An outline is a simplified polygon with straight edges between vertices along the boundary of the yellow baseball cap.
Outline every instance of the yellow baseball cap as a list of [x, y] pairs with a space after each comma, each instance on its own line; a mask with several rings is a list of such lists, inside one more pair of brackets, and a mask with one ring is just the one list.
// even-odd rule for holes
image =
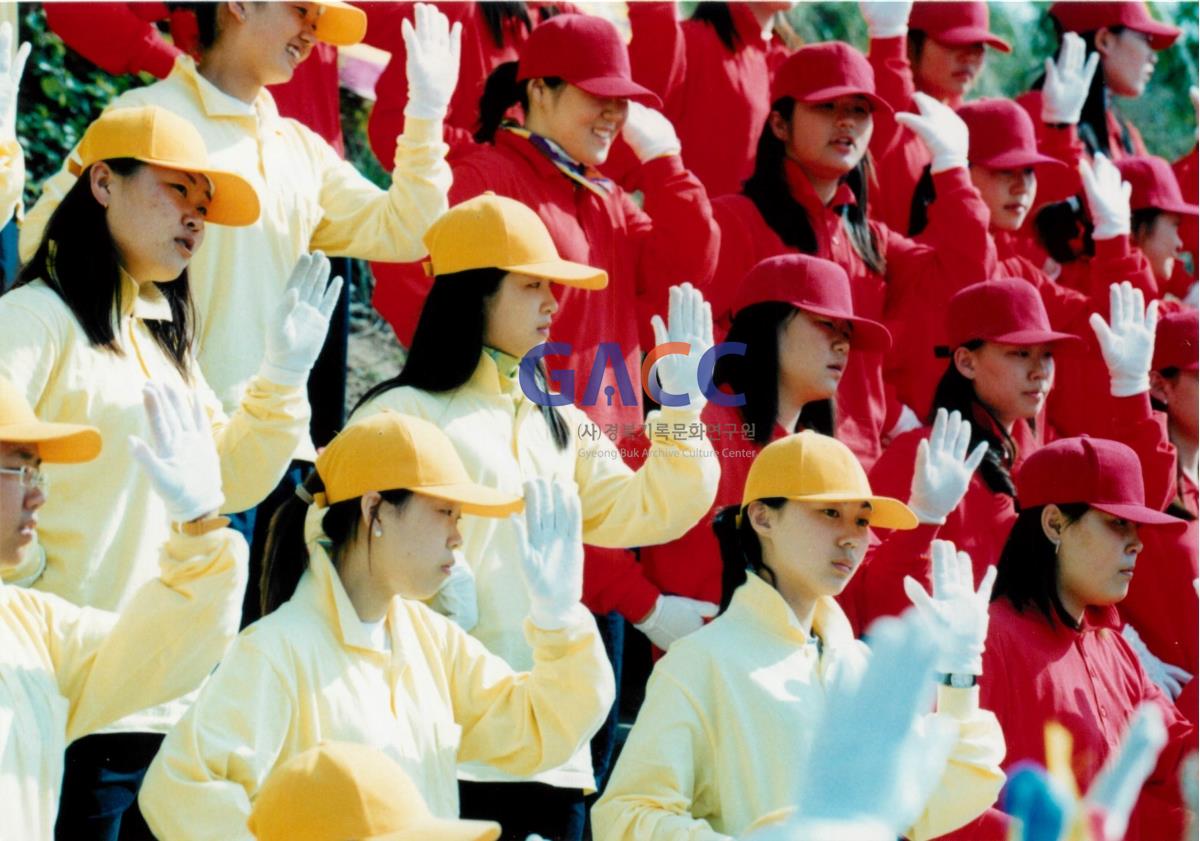
[[0, 377], [0, 443], [37, 443], [39, 456], [45, 462], [68, 463], [86, 462], [96, 457], [101, 450], [102, 442], [98, 428], [84, 425], [42, 422], [37, 419], [26, 398], [17, 387], [6, 379]]
[[121, 158], [131, 158], [153, 165], [206, 175], [212, 186], [212, 199], [205, 218], [208, 222], [229, 226], [252, 225], [259, 217], [260, 205], [257, 193], [249, 182], [236, 173], [210, 167], [205, 142], [196, 128], [184, 118], [157, 106], [108, 109], [88, 127], [77, 151], [80, 161], [68, 158], [68, 170], [77, 176], [98, 161]]
[[607, 273], [603, 270], [562, 259], [545, 225], [534, 211], [514, 199], [496, 195], [490, 191], [455, 206], [433, 223], [422, 239], [431, 257], [424, 265], [427, 275], [436, 276], [483, 268], [494, 268], [545, 279], [564, 285], [593, 290], [606, 288], [608, 281]]
[[289, 758], [270, 774], [255, 798], [247, 825], [258, 841], [465, 841], [493, 841], [500, 836], [501, 828], [496, 822], [438, 818], [432, 815], [415, 783], [395, 761], [377, 749], [365, 745], [339, 742], [326, 742]]
[[405, 489], [440, 499], [461, 503], [464, 513], [488, 517], [504, 517], [523, 510], [524, 503], [521, 497], [475, 483], [469, 477], [452, 443], [442, 430], [430, 422], [388, 410], [346, 426], [317, 457], [316, 470], [324, 485], [325, 491], [313, 495], [314, 503], [319, 508], [362, 496], [367, 492]]
[[874, 495], [862, 466], [849, 448], [835, 438], [810, 431], [804, 431], [777, 440], [767, 445], [755, 458], [746, 481], [742, 503], [742, 511], [754, 500], [776, 497], [813, 502], [844, 502], [865, 501], [871, 504], [870, 522], [872, 527], [907, 530], [917, 527], [917, 518], [905, 504], [896, 499]]
[[323, 10], [317, 20], [315, 34], [318, 39], [327, 43], [338, 46], [350, 46], [361, 42], [367, 29], [367, 16], [363, 11], [342, 0], [314, 0]]

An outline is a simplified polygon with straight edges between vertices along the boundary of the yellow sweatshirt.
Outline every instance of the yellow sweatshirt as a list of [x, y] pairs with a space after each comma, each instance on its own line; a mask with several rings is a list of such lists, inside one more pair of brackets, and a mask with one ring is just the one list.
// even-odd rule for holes
[[[266, 335], [294, 264], [305, 251], [321, 249], [330, 254], [402, 263], [417, 260], [427, 252], [420, 240], [430, 224], [447, 210], [451, 175], [440, 121], [408, 119], [397, 143], [391, 186], [385, 192], [374, 185], [334, 151], [326, 141], [294, 119], [280, 117], [270, 94], [265, 88], [251, 105], [228, 95], [202, 77], [190, 57], [181, 56], [167, 79], [120, 94], [109, 108], [157, 105], [180, 115], [193, 124], [204, 139], [212, 166], [234, 171], [256, 187], [262, 210], [260, 219], [249, 227], [206, 226], [205, 242], [188, 267], [192, 293], [201, 323], [197, 338], [199, 364], [227, 413], [235, 410], [263, 358]], [[64, 168], [44, 183], [41, 197], [27, 215], [20, 234], [21, 259], [28, 260], [36, 250], [50, 216], [77, 179]], [[314, 458], [307, 435], [298, 457]]]
[[25, 165], [23, 151], [18, 142], [14, 139], [0, 142], [0, 226], [5, 225], [16, 214], [19, 220], [23, 215], [22, 206], [22, 196], [25, 184]]
[[[563, 451], [558, 450], [536, 404], [525, 398], [512, 373], [517, 360], [497, 353], [506, 370], [503, 374], [492, 356], [485, 352], [469, 382], [452, 392], [434, 393], [408, 387], [387, 390], [359, 409], [353, 418], [362, 418], [386, 409], [423, 418], [437, 424], [449, 436], [473, 481], [519, 495], [525, 480], [536, 477], [554, 477], [577, 486], [582, 506], [584, 543], [604, 547], [634, 547], [671, 541], [689, 530], [711, 508], [719, 478], [719, 464], [702, 430], [697, 437], [656, 436], [644, 466], [636, 473], [625, 464], [606, 435], [585, 436], [594, 423], [575, 406], [558, 407], [568, 428], [569, 442]], [[533, 651], [521, 630], [531, 602], [519, 570], [522, 526], [520, 515], [502, 519], [465, 516], [461, 520], [462, 551], [476, 578], [479, 618], [471, 634], [516, 670], [529, 669], [533, 661]], [[587, 747], [563, 767], [538, 775], [535, 780], [559, 786], [592, 790], [595, 784]], [[694, 411], [666, 408], [648, 420], [692, 424], [698, 419]], [[464, 779], [483, 780], [514, 779], [491, 768], [464, 767]]]
[[[825, 683], [839, 670], [863, 673], [870, 650], [854, 637], [846, 617], [832, 598], [820, 601], [812, 626], [821, 643], [806, 634], [780, 593], [753, 574], [736, 592], [727, 611], [706, 627], [675, 644], [654, 669], [642, 707], [605, 792], [591, 813], [596, 841], [715, 841], [740, 835], [761, 817], [792, 807], [799, 787], [798, 763], [785, 750], [789, 743], [799, 752], [810, 739], [822, 705]], [[944, 689], [939, 694], [939, 715], [949, 715], [959, 723], [959, 737], [940, 784], [915, 826], [905, 836], [917, 841], [935, 837], [970, 822], [993, 803], [1005, 779], [999, 765], [1004, 756], [1004, 740], [995, 716], [978, 708], [978, 689]], [[864, 749], [869, 749], [870, 722], [864, 722]]]
[[240, 534], [226, 528], [200, 536], [172, 534], [161, 554], [161, 576], [144, 584], [119, 614], [76, 606], [54, 595], [0, 584], [0, 837], [33, 841], [51, 841], [57, 812], [66, 744], [136, 710], [182, 695], [199, 686], [237, 633], [245, 584], [247, 548]]
[[581, 607], [576, 608], [577, 621], [565, 629], [545, 632], [526, 622], [526, 635], [535, 653], [532, 672], [516, 672], [451, 622], [417, 602], [394, 598], [385, 621], [389, 645], [379, 648], [359, 618], [323, 548], [312, 541], [309, 566], [290, 601], [244, 631], [177, 727], [167, 736], [144, 781], [138, 801], [151, 829], [163, 841], [233, 841], [251, 838], [246, 825], [253, 800], [268, 775], [282, 761], [327, 739], [367, 744], [386, 752], [408, 772], [435, 816], [454, 817], [459, 813], [455, 767], [458, 759], [493, 763], [517, 775], [560, 764], [588, 741], [602, 723], [614, 698], [614, 678], [592, 617]]

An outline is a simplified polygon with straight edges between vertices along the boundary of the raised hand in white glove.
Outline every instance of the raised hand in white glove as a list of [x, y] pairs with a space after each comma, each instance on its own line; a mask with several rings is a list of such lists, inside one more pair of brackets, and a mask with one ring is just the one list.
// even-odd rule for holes
[[1086, 47], [1081, 37], [1072, 31], [1064, 34], [1057, 62], [1049, 57], [1045, 59], [1045, 78], [1042, 90], [1042, 121], [1051, 124], [1077, 124], [1080, 120], [1082, 109], [1089, 93], [1100, 56], [1099, 52], [1093, 52], [1085, 61]]
[[968, 489], [972, 476], [987, 452], [987, 442], [982, 442], [968, 455], [971, 432], [971, 424], [962, 419], [958, 411], [947, 414], [945, 408], [938, 408], [930, 438], [919, 442], [908, 505], [921, 523], [944, 524], [947, 515], [957, 507]]
[[1134, 627], [1127, 623], [1122, 630], [1122, 635], [1136, 654], [1144, 670], [1151, 681], [1173, 701], [1178, 698], [1186, 684], [1193, 678], [1192, 674], [1181, 668], [1160, 659], [1149, 650]]
[[146, 473], [155, 490], [163, 500], [173, 521], [188, 522], [218, 511], [224, 502], [219, 457], [204, 409], [196, 396], [150, 380], [143, 388], [143, 400], [151, 431], [151, 445], [136, 436], [130, 436], [129, 441], [134, 459]]
[[530, 617], [534, 625], [544, 630], [557, 630], [572, 624], [572, 615], [582, 596], [583, 564], [584, 551], [581, 536], [581, 508], [578, 492], [562, 483], [540, 478], [524, 482], [526, 546], [522, 558], [522, 572], [531, 598]]
[[404, 110], [405, 116], [421, 119], [440, 120], [444, 118], [459, 78], [462, 24], [456, 21], [451, 28], [447, 17], [433, 5], [418, 3], [414, 6], [415, 27], [408, 19], [402, 20], [401, 31], [406, 50], [406, 77], [408, 81], [408, 101]]
[[867, 25], [869, 37], [873, 39], [881, 39], [897, 37], [907, 34], [908, 22], [913, 3], [909, 0], [899, 0], [893, 3], [888, 0], [871, 2], [860, 0], [858, 9]]
[[0, 141], [8, 141], [16, 138], [16, 117], [19, 88], [25, 65], [31, 49], [30, 42], [22, 42], [14, 57], [12, 50], [13, 30], [10, 22], [6, 21], [0, 24]]
[[1162, 712], [1154, 702], [1148, 700], [1138, 706], [1129, 722], [1120, 745], [1116, 751], [1111, 753], [1084, 798], [1084, 803], [1103, 812], [1103, 838], [1096, 841], [1117, 841], [1124, 838], [1130, 815], [1146, 780], [1154, 769], [1159, 755], [1167, 740], [1167, 732]]
[[[661, 345], [671, 342], [681, 342], [689, 345], [688, 353], [669, 354], [662, 357], [654, 366], [664, 393], [660, 402], [664, 406], [686, 406], [698, 414], [708, 402], [698, 383], [698, 374], [701, 358], [713, 345], [713, 322], [711, 306], [691, 284], [687, 282], [669, 289], [668, 323], [665, 327], [660, 316], [654, 315], [651, 320], [656, 344]], [[686, 402], [668, 399], [667, 395], [687, 395]]]
[[621, 134], [640, 162], [644, 163], [658, 157], [680, 154], [681, 145], [674, 127], [668, 118], [659, 112], [631, 100], [628, 104], [628, 114]]
[[293, 271], [283, 298], [276, 311], [274, 324], [267, 334], [265, 358], [259, 374], [269, 381], [284, 386], [303, 386], [323, 346], [329, 322], [342, 288], [342, 277], [336, 277], [327, 284], [330, 271], [329, 261], [321, 251], [300, 256]]
[[720, 609], [714, 603], [673, 595], [659, 595], [652, 612], [641, 622], [633, 626], [642, 633], [658, 648], [665, 651], [677, 640], [703, 627], [704, 619], [714, 618]]
[[973, 572], [971, 560], [966, 552], [958, 552], [951, 541], [934, 540], [932, 547], [933, 571], [933, 597], [929, 595], [921, 584], [909, 575], [905, 577], [904, 588], [912, 603], [942, 636], [942, 649], [937, 662], [937, 670], [945, 674], [980, 675], [989, 619], [988, 606], [996, 574], [995, 566], [989, 566], [977, 590], [973, 588]]
[[475, 576], [460, 552], [456, 550], [454, 554], [454, 562], [449, 575], [435, 594], [431, 604], [434, 610], [450, 619], [464, 631], [470, 632], [478, 623], [478, 606]]
[[1131, 185], [1123, 180], [1118, 168], [1102, 154], [1097, 153], [1091, 165], [1085, 159], [1079, 162], [1079, 170], [1087, 200], [1089, 214], [1094, 227], [1093, 240], [1105, 240], [1129, 234], [1131, 229], [1131, 211], [1130, 207]]
[[913, 98], [921, 114], [903, 112], [896, 115], [896, 120], [917, 134], [932, 154], [931, 173], [936, 174], [957, 168], [966, 168], [968, 164], [969, 132], [965, 123], [950, 107], [923, 93], [913, 93]]
[[1158, 316], [1157, 300], [1146, 306], [1142, 291], [1127, 281], [1110, 285], [1110, 315], [1108, 324], [1097, 312], [1090, 315], [1089, 323], [1095, 334], [1110, 375], [1110, 393], [1115, 397], [1126, 397], [1149, 391], [1149, 372], [1153, 357]]

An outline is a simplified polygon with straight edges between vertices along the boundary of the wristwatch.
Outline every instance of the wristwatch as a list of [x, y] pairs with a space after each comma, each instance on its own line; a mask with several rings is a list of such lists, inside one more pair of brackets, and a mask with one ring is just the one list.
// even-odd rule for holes
[[944, 673], [939, 676], [939, 684], [955, 688], [971, 688], [977, 685], [978, 681], [977, 675], [972, 674]]

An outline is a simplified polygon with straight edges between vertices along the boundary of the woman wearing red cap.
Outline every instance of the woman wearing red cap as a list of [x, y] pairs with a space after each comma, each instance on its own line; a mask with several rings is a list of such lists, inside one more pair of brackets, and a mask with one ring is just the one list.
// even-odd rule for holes
[[981, 686], [981, 706], [994, 711], [1004, 731], [1007, 748], [1005, 767], [1026, 759], [1047, 764], [1045, 726], [1052, 721], [1064, 726], [1071, 738], [1071, 767], [1080, 788], [1085, 791], [1119, 741], [1137, 706], [1146, 700], [1160, 704], [1167, 726], [1168, 742], [1141, 794], [1127, 833], [1118, 828], [1110, 837], [1146, 841], [1183, 837], [1179, 763], [1196, 746], [1193, 727], [1150, 681], [1130, 646], [1120, 637], [1117, 607], [1136, 578], [1155, 575], [1152, 560], [1143, 556], [1142, 534], [1179, 525], [1179, 521], [1146, 504], [1141, 464], [1132, 449], [1104, 438], [1063, 438], [1028, 457], [1016, 475], [1015, 488], [1020, 510], [999, 558]]
[[[774, 819], [797, 801], [799, 758], [810, 750], [830, 683], [845, 678], [856, 680], [866, 669], [869, 650], [855, 635], [835, 599], [862, 563], [874, 527], [913, 529], [917, 518], [898, 500], [875, 494], [854, 454], [836, 439], [807, 430], [772, 441], [755, 457], [739, 499], [719, 512], [713, 526], [722, 547], [722, 615], [678, 643], [656, 664], [643, 704], [604, 795], [592, 811], [596, 841], [671, 841], [688, 838], [722, 841], [745, 835], [752, 825]], [[998, 767], [1003, 751], [995, 719], [977, 703], [991, 577], [976, 591], [970, 579], [970, 560], [941, 543], [936, 553], [937, 579], [933, 600], [923, 588], [910, 586], [914, 601], [942, 639], [935, 667], [942, 677], [937, 711], [923, 723], [923, 733], [944, 727], [951, 733], [950, 746], [925, 768], [909, 772], [928, 789], [903, 822], [907, 839], [932, 839], [979, 816], [1003, 783]], [[860, 749], [871, 751], [871, 721], [863, 721]]]
[[[847, 44], [834, 42], [803, 46], [785, 62], [773, 81], [773, 107], [760, 138], [753, 173], [740, 194], [719, 197], [713, 209], [721, 229], [721, 253], [715, 280], [708, 294], [718, 318], [727, 321], [732, 297], [750, 268], [765, 257], [797, 251], [833, 260], [848, 273], [856, 315], [885, 322], [906, 297], [930, 293], [936, 288], [968, 283], [991, 274], [995, 253], [987, 235], [987, 210], [969, 181], [966, 167], [967, 135], [965, 127], [950, 109], [917, 93], [924, 116], [905, 115], [895, 118], [921, 135], [934, 153], [934, 174], [940, 191], [926, 243], [916, 243], [867, 218], [868, 146], [880, 120], [880, 131], [893, 131], [890, 107], [876, 94], [872, 69], [863, 56]], [[865, 352], [850, 359], [838, 397], [838, 436], [869, 466], [877, 457], [888, 434], [910, 427], [914, 417], [885, 393], [882, 354]]]

